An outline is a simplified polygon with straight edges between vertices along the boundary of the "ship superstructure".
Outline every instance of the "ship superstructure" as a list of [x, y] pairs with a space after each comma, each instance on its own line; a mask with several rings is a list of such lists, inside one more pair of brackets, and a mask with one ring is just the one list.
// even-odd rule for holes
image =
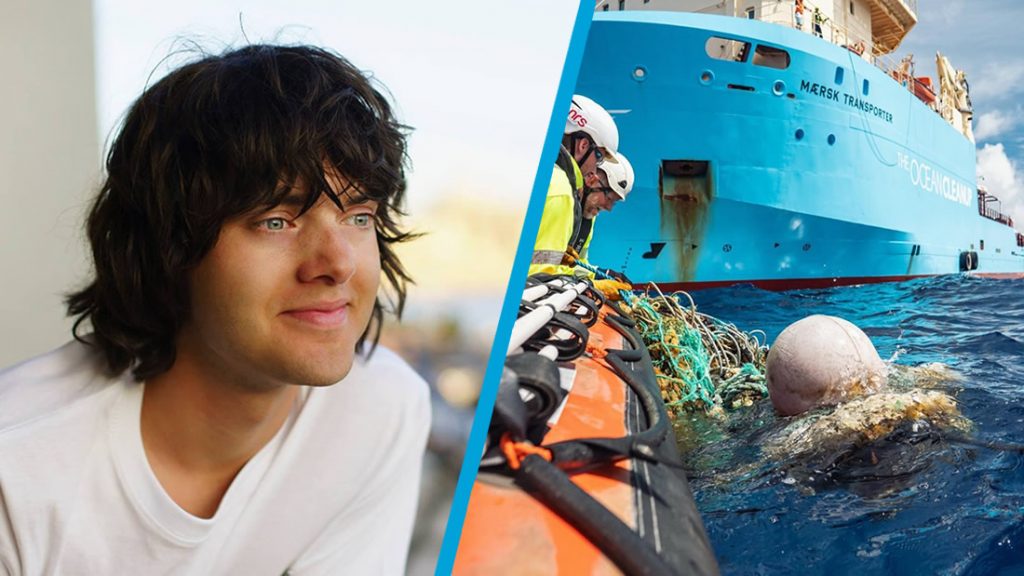
[[[872, 282], [960, 272], [1007, 276], [1024, 275], [1024, 240], [988, 193], [976, 187], [971, 101], [965, 76], [937, 54], [938, 82], [917, 75], [911, 56], [897, 60], [891, 55], [918, 19], [914, 0], [841, 0], [817, 3], [792, 0], [722, 1], [624, 0], [607, 5], [599, 2], [576, 89], [610, 109], [620, 128], [622, 150], [632, 159], [638, 180], [629, 200], [598, 220], [590, 258], [608, 267], [623, 269], [636, 282], [649, 280], [689, 288], [747, 282], [774, 289]], [[669, 6], [693, 12], [656, 11]]]
[[706, 0], [597, 0], [596, 10], [600, 12], [629, 10], [648, 11], [673, 11], [719, 15], [758, 20], [794, 28], [814, 34], [838, 45], [850, 46], [867, 57], [885, 55], [894, 51], [917, 21], [917, 0], [828, 0], [799, 2], [795, 0], [724, 0], [717, 2]]

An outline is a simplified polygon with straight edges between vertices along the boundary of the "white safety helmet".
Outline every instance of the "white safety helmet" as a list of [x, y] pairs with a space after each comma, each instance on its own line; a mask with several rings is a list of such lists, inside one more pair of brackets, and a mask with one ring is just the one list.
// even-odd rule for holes
[[624, 155], [620, 152], [606, 154], [602, 162], [597, 165], [597, 169], [603, 172], [607, 179], [609, 187], [624, 201], [633, 187], [635, 178], [634, 171], [630, 163]]
[[597, 146], [612, 152], [617, 150], [619, 139], [618, 129], [610, 114], [601, 106], [589, 98], [579, 95], [574, 95], [567, 119], [564, 133], [567, 135], [582, 132], [590, 136]]

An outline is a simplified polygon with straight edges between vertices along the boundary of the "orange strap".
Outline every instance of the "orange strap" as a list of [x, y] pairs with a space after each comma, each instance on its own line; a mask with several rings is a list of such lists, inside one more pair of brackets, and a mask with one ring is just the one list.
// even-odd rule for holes
[[516, 442], [512, 440], [510, 434], [506, 432], [502, 436], [500, 442], [500, 447], [511, 469], [516, 470], [520, 468], [521, 462], [525, 457], [532, 454], [537, 455], [550, 462], [552, 459], [552, 455], [551, 451], [545, 448], [537, 446], [529, 442]]

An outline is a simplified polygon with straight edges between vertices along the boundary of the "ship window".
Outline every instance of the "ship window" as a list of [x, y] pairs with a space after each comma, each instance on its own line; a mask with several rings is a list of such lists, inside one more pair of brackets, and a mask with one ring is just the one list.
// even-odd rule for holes
[[789, 67], [790, 61], [790, 57], [788, 52], [779, 48], [762, 45], [757, 45], [752, 62], [756, 65], [779, 69], [785, 69]]
[[748, 19], [755, 19], [756, 13], [756, 9], [753, 7], [751, 7], [746, 9], [746, 15]]
[[608, 4], [605, 4], [602, 8], [604, 12], [608, 11], [609, 7]]
[[618, 9], [621, 11], [623, 11], [625, 7], [625, 0], [619, 0], [618, 5]]
[[718, 37], [711, 37], [706, 43], [705, 47], [707, 55], [715, 59], [741, 62], [745, 62], [749, 51], [750, 43]]
[[844, 69], [841, 67], [837, 67], [835, 74], [835, 83], [840, 86], [843, 82], [844, 76]]
[[849, 10], [851, 15], [854, 15], [854, 1], [852, 0], [850, 0], [849, 5]]
[[869, 93], [869, 80], [865, 79], [864, 78], [862, 89], [863, 95], [867, 96]]

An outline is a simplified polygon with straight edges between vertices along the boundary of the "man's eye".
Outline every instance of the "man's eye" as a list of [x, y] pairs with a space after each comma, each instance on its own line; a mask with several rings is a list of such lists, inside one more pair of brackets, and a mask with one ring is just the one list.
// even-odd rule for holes
[[370, 227], [374, 224], [375, 220], [374, 214], [364, 213], [356, 214], [349, 217], [349, 221], [354, 225], [361, 228]]
[[260, 221], [259, 225], [264, 228], [271, 231], [277, 231], [284, 230], [287, 226], [287, 222], [284, 218], [276, 217], [274, 218], [270, 218]]

